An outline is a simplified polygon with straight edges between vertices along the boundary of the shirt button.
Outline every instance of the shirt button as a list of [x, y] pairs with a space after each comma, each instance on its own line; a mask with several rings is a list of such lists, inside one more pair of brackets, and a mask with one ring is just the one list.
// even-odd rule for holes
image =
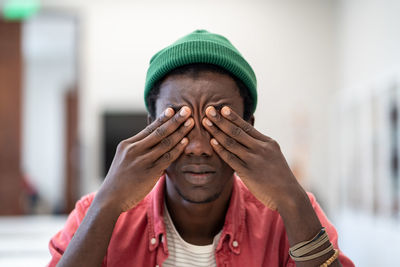
[[152, 237], [150, 241], [152, 245], [155, 245], [156, 244], [156, 240], [153, 236], [153, 239]]
[[159, 267], [159, 265], [155, 265], [155, 267]]
[[238, 243], [235, 239], [232, 243], [233, 248], [234, 247], [238, 247], [239, 244]]

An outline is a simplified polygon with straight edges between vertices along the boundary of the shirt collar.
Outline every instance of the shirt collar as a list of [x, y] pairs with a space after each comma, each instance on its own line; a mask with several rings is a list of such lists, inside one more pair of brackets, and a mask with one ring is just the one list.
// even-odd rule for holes
[[[147, 208], [147, 216], [149, 225], [148, 230], [149, 246], [150, 252], [156, 249], [165, 234], [165, 227], [163, 219], [164, 192], [165, 190], [165, 175], [162, 175], [152, 190], [148, 195], [146, 201], [148, 201]], [[167, 251], [166, 242], [162, 242], [164, 245], [164, 251]]]
[[244, 195], [243, 188], [244, 190], [244, 185], [238, 176], [234, 173], [234, 180], [233, 187], [231, 195], [230, 203], [225, 217], [225, 224], [224, 224], [220, 240], [216, 249], [217, 252], [222, 248], [224, 241], [227, 240], [230, 250], [236, 254], [240, 254], [240, 245], [243, 238], [244, 231], [245, 225], [245, 207], [243, 199]]
[[[243, 201], [243, 190], [244, 186], [239, 177], [235, 175], [233, 176], [234, 181], [229, 206], [225, 217], [225, 221], [220, 239], [216, 249], [218, 252], [222, 247], [224, 240], [227, 240], [230, 249], [236, 254], [240, 254], [240, 245], [243, 238], [245, 218], [245, 209]], [[164, 206], [165, 182], [166, 177], [163, 174], [153, 189], [146, 198], [147, 203], [147, 216], [149, 225], [148, 230], [149, 246], [149, 250], [152, 251], [156, 249], [160, 243], [160, 241], [163, 245], [164, 251], [167, 251], [166, 242], [161, 242], [166, 232], [163, 218]]]

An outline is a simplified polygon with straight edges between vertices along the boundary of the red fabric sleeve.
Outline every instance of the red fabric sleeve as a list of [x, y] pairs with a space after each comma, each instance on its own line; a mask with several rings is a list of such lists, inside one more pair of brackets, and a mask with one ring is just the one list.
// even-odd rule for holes
[[[339, 259], [343, 267], [353, 267], [355, 266], [353, 262], [346, 256], [340, 250], [338, 246], [338, 234], [335, 228], [329, 220], [320, 206], [316, 200], [315, 196], [311, 193], [307, 192], [309, 193], [307, 193], [313, 208], [317, 215], [323, 227], [325, 227], [329, 238], [334, 248], [339, 250]], [[287, 267], [294, 267], [296, 266], [294, 261], [289, 257], [289, 261], [288, 262]]]
[[93, 193], [83, 197], [76, 203], [75, 208], [69, 215], [63, 229], [56, 234], [51, 239], [49, 243], [49, 248], [51, 256], [51, 260], [47, 266], [52, 267], [56, 266], [66, 249], [68, 245], [79, 226], [85, 216], [88, 209], [90, 205], [93, 200], [95, 194]]

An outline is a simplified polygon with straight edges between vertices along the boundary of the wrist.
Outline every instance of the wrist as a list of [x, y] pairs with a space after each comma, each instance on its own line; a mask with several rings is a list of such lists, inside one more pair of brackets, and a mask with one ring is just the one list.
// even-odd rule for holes
[[107, 196], [110, 195], [104, 192], [100, 189], [97, 193], [96, 196], [93, 201], [92, 206], [96, 208], [96, 210], [106, 212], [114, 216], [119, 216], [124, 210], [125, 209], [121, 206], [122, 201], [120, 201], [114, 197]]
[[284, 193], [278, 203], [277, 209], [284, 223], [290, 244], [293, 245], [308, 239], [315, 235], [322, 227], [318, 217], [314, 210], [314, 209], [307, 194], [301, 186], [291, 188]]
[[303, 205], [309, 203], [309, 199], [307, 194], [300, 184], [296, 181], [296, 182], [290, 185], [286, 185], [284, 190], [279, 190], [279, 194], [278, 195], [275, 199], [276, 199], [276, 204], [278, 212], [282, 215], [284, 215], [281, 213], [292, 213], [297, 210]]

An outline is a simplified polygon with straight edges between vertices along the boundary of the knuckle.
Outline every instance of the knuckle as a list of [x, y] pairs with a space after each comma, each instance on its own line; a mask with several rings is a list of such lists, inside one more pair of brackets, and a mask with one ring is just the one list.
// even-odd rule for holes
[[236, 143], [237, 142], [233, 139], [228, 137], [229, 138], [226, 138], [225, 142], [225, 146], [228, 147], [233, 147]]
[[249, 133], [250, 132], [252, 128], [249, 124], [245, 124], [242, 128], [243, 131], [247, 133]]
[[278, 150], [280, 150], [280, 146], [278, 142], [275, 140], [271, 139], [269, 142], [273, 149]]
[[232, 161], [236, 159], [236, 156], [233, 154], [229, 152], [226, 153], [228, 153], [227, 157], [229, 161]]
[[231, 121], [237, 121], [238, 120], [238, 116], [235, 114], [233, 114], [231, 113], [230, 117], [229, 117]]
[[177, 124], [175, 123], [179, 123], [179, 119], [178, 115], [176, 115], [171, 118], [172, 123]]
[[147, 158], [143, 156], [138, 156], [137, 158], [136, 156], [135, 163], [135, 164], [142, 165], [140, 166], [144, 165], [148, 162], [148, 158]]
[[217, 127], [210, 127], [205, 129], [207, 130], [207, 131], [214, 134], [218, 133], [219, 129], [218, 131]]
[[241, 135], [242, 133], [242, 129], [238, 128], [240, 127], [235, 127], [235, 126], [231, 128], [231, 132], [232, 136], [237, 137]]
[[145, 128], [145, 129], [147, 133], [148, 134], [152, 134], [150, 133], [154, 132], [154, 126], [150, 125]]
[[164, 127], [158, 127], [155, 131], [156, 135], [160, 137], [164, 137], [166, 133], [166, 131]]
[[165, 115], [162, 115], [158, 117], [157, 120], [158, 123], [163, 123], [165, 120]]
[[146, 162], [146, 171], [151, 172], [156, 166], [156, 162], [152, 161], [148, 162]]
[[117, 146], [117, 151], [123, 150], [124, 149], [128, 146], [128, 142], [126, 140], [122, 140], [122, 142], [121, 140]]
[[266, 151], [264, 150], [269, 150], [270, 148], [270, 144], [267, 142], [262, 142], [260, 146], [262, 149], [262, 150]]
[[258, 154], [250, 153], [247, 155], [248, 157], [247, 163], [249, 164], [253, 164], [251, 163], [257, 162], [258, 158], [259, 160], [259, 156]]
[[136, 157], [137, 153], [136, 154], [137, 145], [135, 144], [130, 144], [129, 146], [125, 146], [123, 150], [120, 151], [121, 154], [128, 158]]
[[161, 144], [166, 147], [169, 147], [171, 145], [171, 141], [170, 138], [165, 138], [161, 140]]
[[165, 161], [169, 161], [172, 157], [171, 153], [170, 152], [166, 152], [163, 156], [163, 160]]
[[136, 150], [138, 145], [135, 143], [131, 144], [130, 144], [128, 148], [129, 151], [135, 151]]

